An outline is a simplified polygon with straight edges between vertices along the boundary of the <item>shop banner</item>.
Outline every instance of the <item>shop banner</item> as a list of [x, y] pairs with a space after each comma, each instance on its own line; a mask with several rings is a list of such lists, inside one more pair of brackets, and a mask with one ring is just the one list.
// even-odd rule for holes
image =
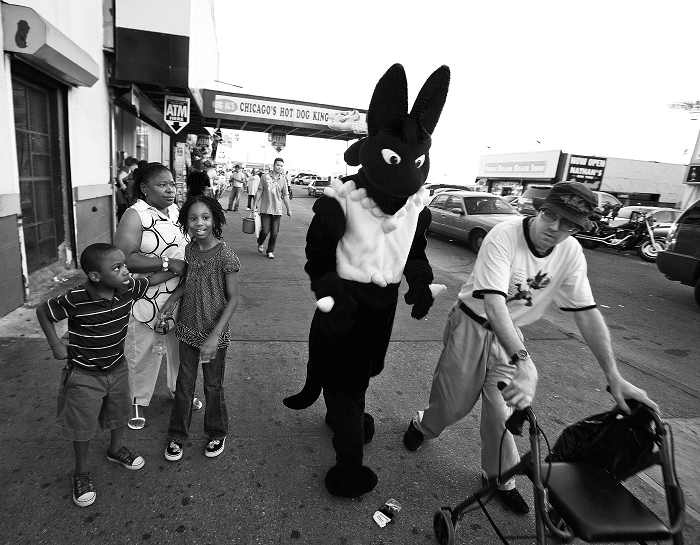
[[589, 156], [571, 155], [570, 154], [566, 180], [577, 181], [587, 184], [592, 190], [599, 190], [601, 186], [604, 174], [606, 163], [606, 158], [602, 158]]

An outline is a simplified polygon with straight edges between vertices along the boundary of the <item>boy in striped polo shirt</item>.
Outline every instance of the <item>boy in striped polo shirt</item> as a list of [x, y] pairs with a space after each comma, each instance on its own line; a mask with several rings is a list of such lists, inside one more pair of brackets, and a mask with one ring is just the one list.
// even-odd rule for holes
[[[81, 267], [88, 278], [84, 283], [73, 288], [63, 295], [48, 300], [37, 308], [37, 317], [55, 358], [68, 361], [62, 372], [58, 396], [57, 422], [60, 436], [73, 441], [76, 462], [73, 480], [73, 502], [80, 507], [91, 505], [96, 497], [88, 468], [88, 446], [98, 427], [111, 430], [111, 439], [106, 459], [132, 470], [139, 470], [145, 463], [143, 458], [130, 452], [122, 443], [125, 426], [130, 418], [131, 406], [128, 377], [128, 367], [125, 362], [124, 345], [129, 318], [134, 302], [145, 295], [147, 288], [164, 280], [166, 273], [159, 273], [148, 278], [131, 279], [123, 252], [111, 244], [97, 243], [86, 247], [80, 258]], [[57, 335], [54, 324], [67, 318], [69, 337], [67, 346]]]

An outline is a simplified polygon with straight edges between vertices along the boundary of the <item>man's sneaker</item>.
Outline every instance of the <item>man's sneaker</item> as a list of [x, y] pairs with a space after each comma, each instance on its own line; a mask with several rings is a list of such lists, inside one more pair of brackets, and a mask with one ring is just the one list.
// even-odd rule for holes
[[203, 406], [203, 405], [202, 401], [195, 397], [193, 400], [192, 406], [193, 410], [201, 410]]
[[274, 259], [274, 255], [273, 252], [268, 252], [267, 257], [270, 259]]
[[257, 249], [259, 253], [264, 253], [264, 249], [263, 245], [258, 245]]
[[225, 436], [224, 438], [216, 439], [211, 440], [207, 445], [205, 449], [205, 456], [211, 458], [216, 457], [222, 453], [224, 449], [225, 443]]
[[246, 211], [251, 211], [251, 208], [250, 207], [246, 207]]
[[75, 504], [80, 507], [86, 507], [92, 504], [95, 500], [96, 496], [89, 471], [73, 476], [73, 490], [72, 499]]
[[107, 450], [107, 460], [111, 462], [117, 463], [130, 470], [137, 470], [143, 467], [146, 461], [141, 456], [133, 454], [127, 447], [123, 446], [115, 453], [111, 453]]
[[175, 441], [170, 441], [168, 445], [165, 450], [165, 458], [169, 461], [177, 461], [181, 459], [183, 454], [182, 444]]
[[510, 510], [517, 514], [523, 515], [529, 513], [529, 507], [517, 489], [514, 488], [510, 490], [504, 490], [498, 489], [497, 494], [503, 504]]
[[403, 440], [405, 447], [410, 451], [414, 451], [418, 450], [421, 446], [424, 440], [424, 436], [414, 425], [413, 420], [411, 421], [408, 428], [404, 435]]

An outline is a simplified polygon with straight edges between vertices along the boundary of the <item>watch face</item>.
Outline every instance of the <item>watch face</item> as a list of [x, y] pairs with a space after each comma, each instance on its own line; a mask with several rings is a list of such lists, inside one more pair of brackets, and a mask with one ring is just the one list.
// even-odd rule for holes
[[517, 358], [523, 360], [527, 358], [529, 354], [528, 353], [526, 350], [519, 350], [517, 353]]

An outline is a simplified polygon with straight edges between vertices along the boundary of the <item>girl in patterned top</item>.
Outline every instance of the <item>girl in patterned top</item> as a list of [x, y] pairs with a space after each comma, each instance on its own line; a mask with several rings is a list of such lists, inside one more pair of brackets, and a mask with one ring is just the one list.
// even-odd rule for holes
[[198, 368], [202, 364], [205, 398], [204, 431], [209, 438], [204, 452], [207, 457], [216, 457], [223, 451], [228, 428], [228, 420], [223, 387], [226, 354], [230, 339], [229, 322], [238, 304], [237, 272], [240, 268], [240, 260], [221, 238], [222, 225], [226, 223], [223, 209], [215, 199], [204, 195], [198, 195], [187, 199], [180, 212], [179, 220], [183, 233], [189, 233], [192, 239], [185, 249], [185, 260], [188, 266], [185, 280], [181, 283], [161, 309], [161, 314], [167, 315], [178, 300], [182, 298], [176, 332], [179, 342], [180, 366], [167, 437], [166, 460], [178, 461], [183, 455], [183, 443], [187, 440]]

